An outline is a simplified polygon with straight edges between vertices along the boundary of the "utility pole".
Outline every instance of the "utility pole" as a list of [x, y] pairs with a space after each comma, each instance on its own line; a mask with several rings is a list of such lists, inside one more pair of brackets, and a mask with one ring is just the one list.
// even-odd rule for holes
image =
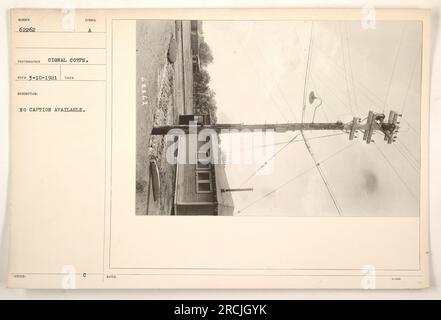
[[403, 115], [391, 110], [387, 121], [385, 121], [386, 116], [382, 113], [377, 113], [369, 111], [366, 122], [362, 122], [360, 117], [353, 117], [352, 121], [345, 123], [338, 121], [334, 123], [291, 123], [269, 124], [203, 124], [199, 123], [191, 124], [156, 126], [152, 128], [152, 135], [167, 135], [171, 129], [180, 130], [187, 134], [192, 127], [198, 131], [205, 129], [209, 129], [219, 133], [225, 130], [260, 130], [265, 131], [269, 130], [281, 133], [291, 131], [318, 130], [330, 130], [347, 131], [349, 135], [349, 140], [353, 140], [359, 131], [363, 131], [363, 139], [368, 144], [373, 142], [372, 137], [374, 132], [378, 131], [384, 134], [384, 140], [390, 144], [396, 141], [399, 125], [398, 119]]

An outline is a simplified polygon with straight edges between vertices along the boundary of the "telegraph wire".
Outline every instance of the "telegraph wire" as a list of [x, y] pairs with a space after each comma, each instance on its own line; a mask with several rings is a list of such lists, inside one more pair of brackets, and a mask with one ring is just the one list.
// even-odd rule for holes
[[[283, 145], [290, 142], [291, 141], [292, 143], [297, 142], [303, 142], [303, 138], [301, 139], [296, 139], [292, 141], [291, 140], [279, 142], [278, 143], [266, 144], [255, 146], [248, 148], [242, 148], [234, 150], [229, 151], [225, 151], [225, 153], [229, 153], [238, 152], [255, 149], [268, 147], [270, 146], [274, 146]], [[309, 140], [321, 139], [323, 138], [337, 136], [345, 135], [348, 133], [344, 132], [340, 132], [338, 133], [325, 135], [313, 137], [310, 137]]]
[[330, 93], [334, 95], [339, 102], [353, 115], [353, 113], [350, 107], [347, 103], [343, 101], [341, 97], [339, 97], [337, 93], [328, 85], [326, 84], [324, 80], [320, 79], [320, 78], [318, 75], [318, 74], [311, 72], [312, 76], [320, 82]]
[[[337, 211], [341, 217], [341, 210], [333, 191], [318, 163], [305, 135], [303, 130], [299, 130], [302, 136], [306, 147], [309, 153], [326, 188]], [[311, 58], [312, 54], [313, 36], [313, 31], [314, 23], [312, 22], [311, 24], [309, 46], [308, 49], [308, 53], [304, 85], [303, 105], [302, 112], [302, 123], [304, 123], [305, 112], [306, 108], [306, 100], [308, 85], [308, 81], [310, 76]]]
[[345, 52], [343, 44], [343, 39], [342, 24], [345, 22], [341, 22], [340, 25], [340, 44], [342, 52], [342, 56], [344, 69], [345, 78], [346, 88], [349, 106], [350, 106], [351, 114], [354, 115], [353, 109], [352, 106], [353, 106], [352, 99], [349, 89], [348, 72], [346, 67], [346, 63]]
[[321, 165], [332, 158], [338, 154], [355, 145], [356, 143], [354, 142], [350, 144], [349, 144], [335, 152], [330, 155], [322, 160], [323, 161], [319, 162], [296, 175], [292, 178], [277, 187], [271, 191], [267, 193], [261, 197], [253, 201], [241, 209], [236, 212], [236, 213], [240, 214], [241, 213], [258, 202], [269, 196], [274, 193], [281, 189], [295, 180], [299, 178], [315, 168]]
[[287, 108], [292, 114], [294, 118], [294, 121], [297, 121], [297, 118], [294, 112], [287, 101], [283, 92], [278, 81], [275, 76], [270, 65], [268, 63], [264, 56], [262, 55], [261, 50], [257, 50], [262, 59], [262, 60], [266, 65], [277, 89], [278, 89], [280, 96], [282, 99], [284, 103]]
[[351, 55], [350, 51], [349, 38], [347, 27], [347, 24], [345, 23], [346, 38], [347, 48], [348, 57], [348, 61], [350, 72], [351, 78], [351, 82], [354, 98], [354, 105], [356, 109], [358, 117], [360, 114], [359, 109], [357, 96], [356, 89], [354, 82], [354, 77], [353, 72]]
[[397, 142], [398, 142], [405, 148], [407, 152], [412, 158], [413, 159], [417, 162], [419, 162], [419, 161], [416, 156], [413, 155], [413, 154], [403, 142], [397, 137]]
[[397, 63], [399, 55], [401, 50], [402, 42], [403, 40], [405, 27], [403, 25], [400, 38], [399, 43], [397, 47], [397, 51], [395, 57], [392, 72], [389, 81], [388, 87], [386, 93], [385, 100], [384, 98], [383, 113], [385, 111], [389, 95], [392, 83], [395, 73]]
[[240, 184], [240, 188], [241, 187], [251, 179], [262, 169], [281, 152], [291, 143], [295, 141], [295, 139], [301, 134], [299, 133], [298, 133], [282, 147], [276, 152], [267, 160], [259, 166], [259, 168], [254, 171], [251, 175]]
[[389, 165], [399, 179], [402, 183], [404, 185], [415, 200], [418, 201], [417, 197], [413, 194], [413, 192], [404, 180], [396, 169], [392, 164], [390, 161], [376, 143], [374, 143], [374, 144], [379, 152]]
[[[377, 95], [377, 94], [373, 92], [363, 83], [359, 80], [355, 79], [355, 84], [361, 89], [364, 94], [365, 97], [375, 104], [380, 103], [380, 104], [384, 104], [384, 100]], [[343, 67], [338, 64], [338, 63], [331, 59], [318, 47], [317, 48], [319, 53], [326, 59], [330, 62], [334, 64], [340, 72], [344, 72]], [[419, 134], [415, 128], [404, 118], [400, 119], [407, 123], [408, 127], [416, 134], [419, 135]], [[374, 99], [374, 98], [378, 100], [374, 100]]]
[[[288, 118], [282, 110], [278, 103], [275, 100], [270, 91], [264, 81], [265, 87], [268, 91], [268, 95], [273, 104], [277, 109], [280, 114], [285, 120], [285, 121], [290, 122]], [[252, 61], [253, 57], [249, 54], [248, 50], [244, 50], [245, 53], [248, 58], [248, 61]], [[253, 63], [251, 63], [252, 69], [256, 75], [257, 76], [258, 76], [258, 72], [257, 72], [256, 68]], [[262, 54], [259, 52], [262, 58], [263, 58]], [[295, 114], [293, 113], [292, 113], [294, 117], [295, 119]], [[272, 70], [269, 67], [270, 71]], [[291, 108], [290, 111], [291, 112], [292, 112]]]
[[414, 170], [416, 172], [418, 172], [417, 164], [413, 164], [415, 163], [399, 148], [398, 149], [398, 144], [394, 144], [394, 146], [397, 150], [402, 156], [409, 164]]
[[409, 94], [412, 82], [413, 82], [414, 75], [416, 68], [418, 60], [419, 53], [417, 53], [414, 64], [409, 80], [405, 96], [402, 105], [400, 114], [401, 113], [403, 113], [405, 108], [406, 104]]

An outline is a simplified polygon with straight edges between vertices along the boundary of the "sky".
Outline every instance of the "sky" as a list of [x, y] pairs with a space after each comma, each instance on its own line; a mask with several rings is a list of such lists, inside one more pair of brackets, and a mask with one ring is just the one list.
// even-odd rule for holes
[[[204, 38], [211, 48], [215, 60], [207, 67], [211, 77], [210, 85], [216, 94], [219, 123], [274, 123], [301, 122], [304, 96], [312, 90], [319, 98], [312, 105], [306, 104], [304, 122], [312, 122], [314, 109], [316, 109], [315, 122], [350, 122], [353, 116], [366, 117], [369, 110], [388, 114], [391, 109], [403, 113], [397, 142], [389, 145], [378, 135], [373, 137], [376, 142], [368, 145], [359, 137], [351, 142], [346, 133], [331, 131], [304, 131], [311, 148], [312, 156], [298, 132], [275, 133], [274, 142], [256, 141], [252, 150], [249, 145], [232, 146], [228, 143], [234, 137], [244, 142], [244, 134], [223, 135], [221, 139], [224, 156], [243, 155], [243, 149], [260, 151], [260, 157], [252, 164], [230, 164], [225, 167], [231, 188], [254, 188], [249, 192], [234, 192], [235, 214], [242, 216], [268, 215], [277, 216], [417, 216], [419, 208], [419, 161], [421, 46], [421, 25], [417, 22], [376, 22], [376, 29], [363, 29], [360, 22], [262, 21], [203, 21]], [[315, 166], [314, 157], [320, 163], [321, 173]], [[268, 148], [255, 147], [270, 144]], [[259, 170], [266, 160], [268, 164]]]

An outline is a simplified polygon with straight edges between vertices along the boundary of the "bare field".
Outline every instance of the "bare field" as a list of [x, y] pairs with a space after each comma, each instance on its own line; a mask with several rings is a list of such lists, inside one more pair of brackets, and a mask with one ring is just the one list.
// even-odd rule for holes
[[[167, 53], [170, 40], [175, 38], [175, 21], [155, 21], [139, 20], [137, 24], [137, 48], [136, 52], [137, 58], [137, 94], [136, 135], [137, 139], [136, 143], [137, 149], [136, 162], [136, 215], [170, 215], [173, 207], [175, 167], [165, 162], [165, 142], [162, 136], [151, 136], [151, 130], [154, 125], [172, 124], [175, 118], [174, 87], [174, 81], [175, 73], [174, 66], [167, 61]], [[161, 186], [159, 199], [155, 202], [152, 195], [150, 176], [150, 160], [156, 161], [160, 175]]]

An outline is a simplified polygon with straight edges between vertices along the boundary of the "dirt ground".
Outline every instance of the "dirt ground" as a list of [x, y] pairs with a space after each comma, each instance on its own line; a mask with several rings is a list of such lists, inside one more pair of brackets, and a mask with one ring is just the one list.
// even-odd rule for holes
[[[165, 139], [161, 136], [151, 136], [151, 130], [154, 125], [172, 124], [176, 114], [173, 98], [175, 67], [167, 61], [167, 53], [170, 41], [175, 38], [175, 21], [148, 21], [138, 20], [137, 25], [137, 113], [136, 142], [137, 146], [136, 165], [136, 215], [171, 215], [173, 204], [175, 177], [175, 166], [168, 164], [165, 158]], [[161, 186], [159, 199], [154, 200], [152, 194], [152, 187], [150, 179], [150, 160], [156, 161], [159, 170]]]

